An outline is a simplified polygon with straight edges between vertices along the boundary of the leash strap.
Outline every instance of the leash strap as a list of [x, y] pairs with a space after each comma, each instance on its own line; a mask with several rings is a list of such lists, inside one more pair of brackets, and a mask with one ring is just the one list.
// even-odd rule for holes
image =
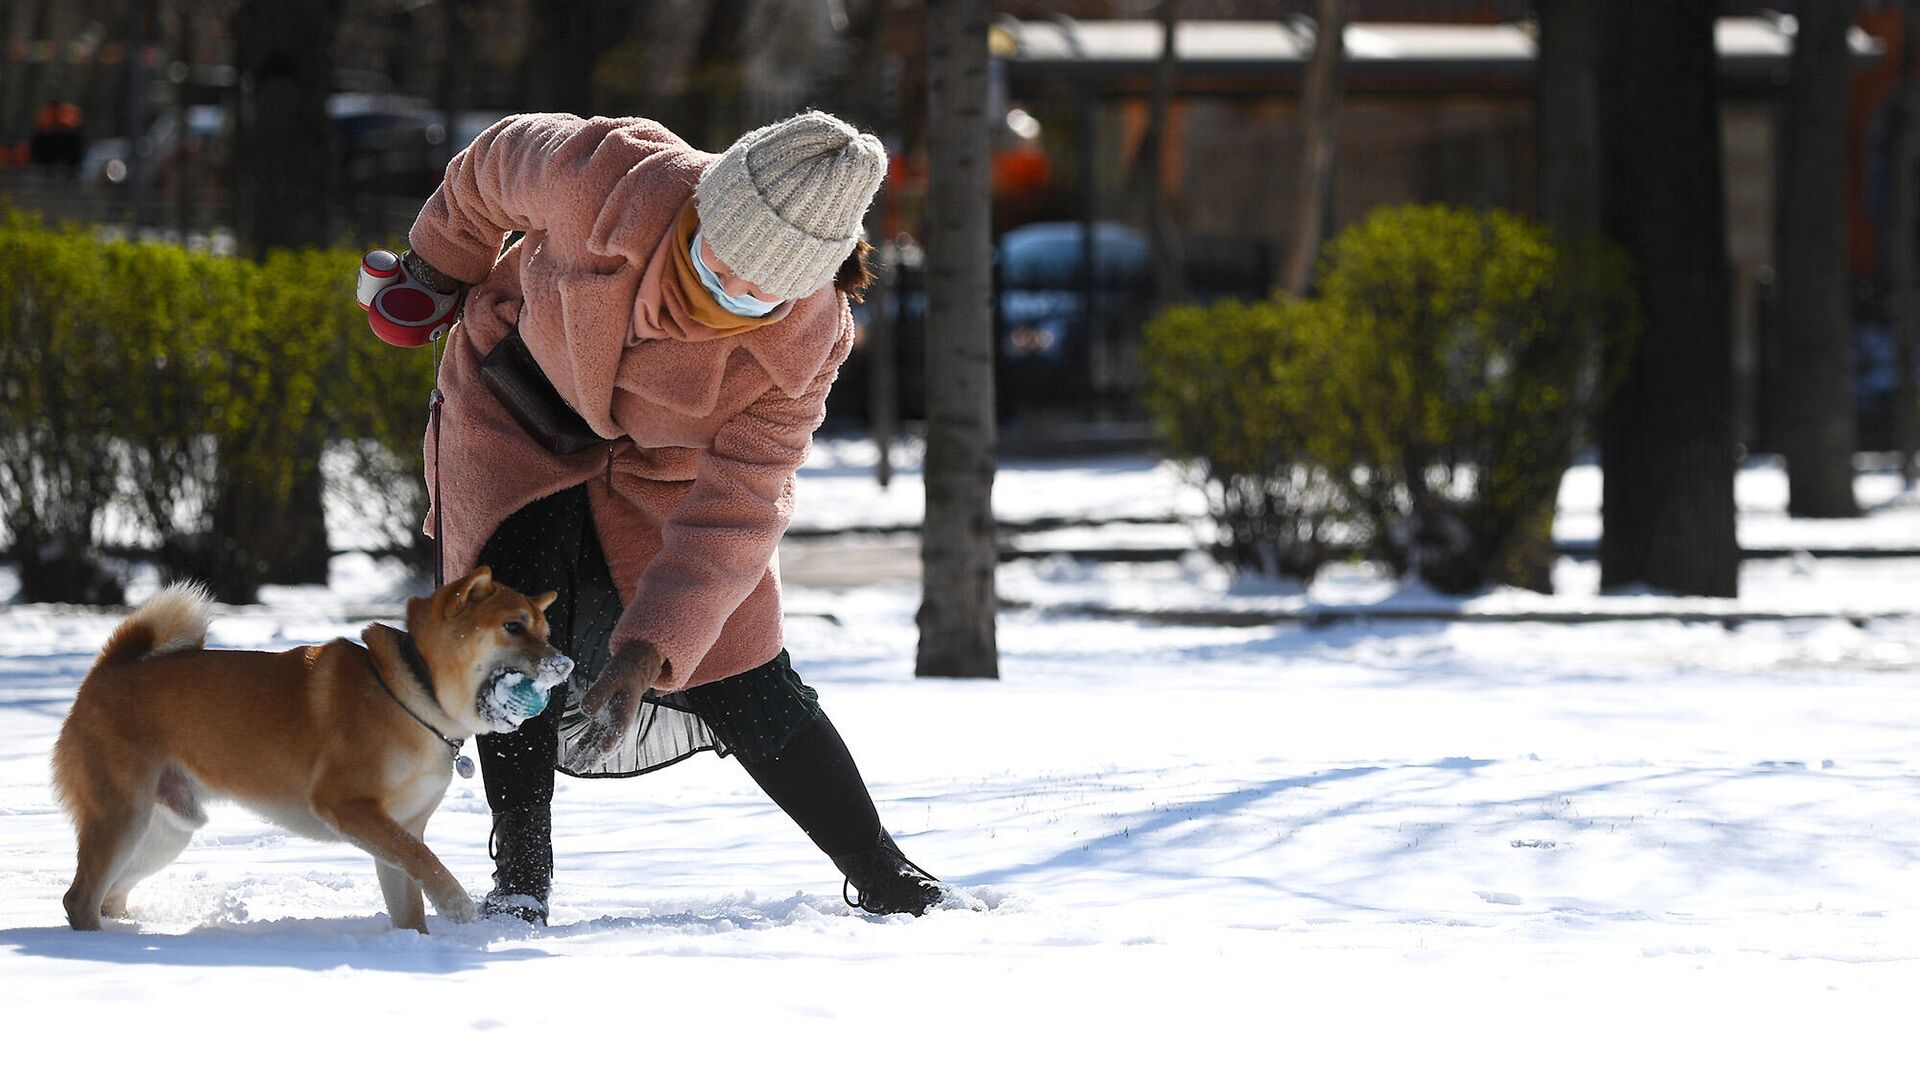
[[441, 495], [440, 477], [442, 469], [440, 434], [440, 423], [444, 396], [437, 384], [438, 366], [436, 362], [436, 384], [430, 396], [429, 402], [435, 459], [433, 502], [435, 570], [434, 584], [436, 591], [445, 584], [444, 549], [444, 534], [442, 518], [443, 501]]

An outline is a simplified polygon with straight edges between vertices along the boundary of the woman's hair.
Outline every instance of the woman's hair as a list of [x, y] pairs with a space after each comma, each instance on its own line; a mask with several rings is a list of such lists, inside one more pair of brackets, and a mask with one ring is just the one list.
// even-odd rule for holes
[[868, 258], [874, 247], [864, 238], [857, 241], [855, 248], [842, 263], [835, 275], [834, 287], [855, 302], [864, 302], [864, 294], [876, 278]]

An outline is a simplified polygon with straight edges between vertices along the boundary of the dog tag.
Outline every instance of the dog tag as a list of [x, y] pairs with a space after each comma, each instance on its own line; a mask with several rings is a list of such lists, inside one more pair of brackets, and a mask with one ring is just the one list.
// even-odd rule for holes
[[473, 760], [467, 756], [462, 754], [457, 756], [454, 764], [456, 773], [463, 779], [471, 779], [475, 773], [475, 766]]

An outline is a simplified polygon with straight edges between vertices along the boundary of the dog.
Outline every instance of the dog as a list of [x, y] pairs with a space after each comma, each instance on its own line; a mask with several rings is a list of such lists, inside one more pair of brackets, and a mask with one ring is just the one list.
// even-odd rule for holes
[[449, 784], [459, 746], [469, 735], [515, 728], [518, 722], [481, 707], [480, 697], [501, 670], [519, 672], [543, 688], [564, 681], [573, 663], [548, 644], [547, 609], [557, 594], [529, 597], [497, 583], [484, 566], [426, 596], [408, 600], [405, 632], [376, 622], [361, 632], [364, 645], [347, 639], [275, 653], [204, 649], [211, 601], [198, 585], [172, 585], [144, 603], [112, 633], [79, 689], [52, 752], [54, 789], [74, 822], [78, 846], [76, 875], [63, 903], [74, 930], [99, 930], [102, 917], [126, 919], [128, 894], [136, 884], [174, 861], [206, 818], [204, 803], [215, 798], [235, 801], [299, 836], [349, 842], [371, 855], [393, 926], [426, 933], [423, 892], [442, 916], [462, 923], [476, 918], [474, 901], [421, 838]]

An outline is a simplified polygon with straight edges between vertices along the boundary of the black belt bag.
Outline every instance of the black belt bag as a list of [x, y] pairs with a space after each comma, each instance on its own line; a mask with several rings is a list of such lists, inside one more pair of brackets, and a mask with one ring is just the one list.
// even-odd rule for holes
[[617, 441], [601, 437], [573, 410], [545, 375], [516, 330], [511, 331], [480, 361], [479, 374], [483, 383], [528, 435], [551, 453], [562, 456], [605, 446]]

